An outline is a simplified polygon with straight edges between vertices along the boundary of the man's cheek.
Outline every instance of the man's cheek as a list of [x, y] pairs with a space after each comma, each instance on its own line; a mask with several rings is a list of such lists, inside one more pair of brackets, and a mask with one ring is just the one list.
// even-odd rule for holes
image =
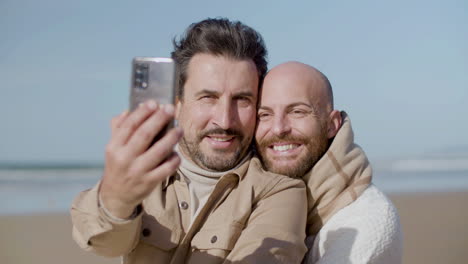
[[265, 138], [268, 131], [269, 130], [267, 126], [261, 122], [260, 122], [258, 123], [257, 124], [255, 135], [255, 137], [257, 144], [261, 144], [264, 139]]
[[247, 119], [250, 123], [253, 120], [254, 125], [256, 121], [256, 111], [255, 107], [246, 107], [244, 108], [239, 108], [238, 112], [240, 120], [246, 123]]

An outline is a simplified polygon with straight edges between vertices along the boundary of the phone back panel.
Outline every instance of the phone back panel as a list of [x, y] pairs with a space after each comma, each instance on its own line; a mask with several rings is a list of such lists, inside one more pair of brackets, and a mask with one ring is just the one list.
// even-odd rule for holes
[[130, 110], [133, 111], [139, 104], [151, 99], [153, 99], [159, 103], [162, 104], [174, 103], [175, 87], [176, 84], [175, 79], [175, 64], [171, 58], [141, 57], [134, 57], [132, 64], [131, 91], [130, 94]]

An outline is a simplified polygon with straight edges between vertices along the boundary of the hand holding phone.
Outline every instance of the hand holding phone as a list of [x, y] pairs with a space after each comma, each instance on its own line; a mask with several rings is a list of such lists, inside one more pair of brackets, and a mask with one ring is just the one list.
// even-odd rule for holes
[[[175, 63], [171, 58], [153, 57], [135, 57], [132, 62], [132, 72], [130, 94], [130, 110], [133, 111], [139, 105], [149, 100], [154, 100], [160, 104], [174, 104], [174, 99], [176, 86], [175, 67]], [[156, 135], [153, 144], [165, 134], [170, 128], [174, 127], [174, 121], [172, 120], [161, 132]]]
[[174, 108], [173, 104], [175, 81], [175, 73], [174, 64], [171, 59], [151, 58], [138, 58], [133, 60], [130, 100], [130, 112], [115, 118], [111, 124], [112, 128], [111, 139], [106, 148], [106, 159], [103, 177], [101, 183], [99, 194], [102, 199], [103, 205], [112, 215], [121, 218], [129, 217], [137, 205], [141, 203], [154, 189], [157, 185], [175, 172], [180, 164], [180, 158], [173, 152], [173, 148], [183, 135], [180, 128], [170, 128], [174, 118]]

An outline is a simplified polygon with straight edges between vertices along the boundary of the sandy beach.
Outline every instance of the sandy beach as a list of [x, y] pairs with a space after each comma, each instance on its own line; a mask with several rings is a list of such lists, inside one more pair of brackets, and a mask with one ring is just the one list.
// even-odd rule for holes
[[404, 253], [403, 264], [434, 264], [438, 263], [457, 264], [468, 264], [468, 191], [465, 192], [450, 192], [394, 194], [390, 196], [392, 200], [398, 209], [404, 234]]
[[[399, 211], [404, 232], [404, 264], [438, 264], [442, 263], [459, 264], [468, 263], [468, 192], [405, 193], [389, 195]], [[66, 213], [44, 214], [0, 216], [0, 263], [5, 264], [47, 263], [88, 264], [101, 264], [120, 263], [119, 259], [106, 259], [81, 250], [74, 242], [71, 237], [71, 223], [69, 217]]]

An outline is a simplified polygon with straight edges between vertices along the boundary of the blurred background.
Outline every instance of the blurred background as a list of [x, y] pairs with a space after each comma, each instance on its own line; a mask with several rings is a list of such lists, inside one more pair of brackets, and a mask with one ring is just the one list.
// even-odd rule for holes
[[[0, 136], [0, 263], [83, 263], [103, 263], [107, 261], [80, 250], [71, 239], [71, 229], [67, 211], [74, 196], [80, 191], [94, 185], [101, 175], [105, 144], [109, 138], [109, 120], [128, 107], [131, 59], [136, 56], [170, 57], [173, 37], [179, 37], [191, 23], [210, 17], [225, 17], [245, 23], [261, 33], [269, 52], [269, 68], [290, 60], [297, 60], [316, 67], [329, 77], [334, 90], [336, 108], [347, 111], [351, 118], [357, 143], [363, 147], [374, 167], [374, 183], [388, 194], [399, 210], [405, 236], [404, 263], [468, 263], [468, 211], [468, 145], [467, 132], [468, 70], [468, 2], [462, 0], [326, 1], [117, 1], [0, 0], [0, 114], [2, 122]], [[50, 242], [40, 242], [46, 236]]]

